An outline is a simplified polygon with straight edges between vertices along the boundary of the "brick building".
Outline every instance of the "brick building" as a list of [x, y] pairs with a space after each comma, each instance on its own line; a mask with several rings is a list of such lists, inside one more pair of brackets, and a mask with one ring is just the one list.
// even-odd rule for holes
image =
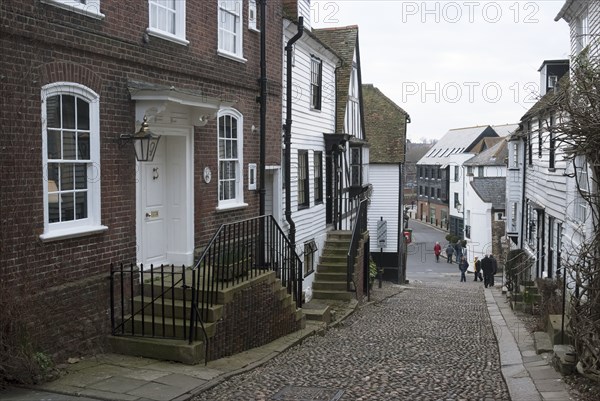
[[[1, 243], [0, 248], [0, 291], [28, 307], [26, 318], [31, 338], [42, 350], [59, 357], [98, 348], [110, 330], [108, 274], [112, 262], [192, 264], [195, 256], [221, 224], [259, 215], [259, 192], [246, 184], [259, 164], [259, 116], [260, 36], [255, 0], [219, 2], [177, 0], [170, 7], [159, 1], [88, 0], [81, 2], [62, 0], [5, 0], [0, 5], [0, 94], [0, 188]], [[267, 7], [267, 66], [266, 163], [268, 174], [264, 177], [267, 194], [281, 189], [272, 185], [272, 174], [280, 169], [281, 141], [282, 1], [270, 0]], [[121, 136], [137, 132], [146, 117], [151, 131], [161, 136], [152, 162], [136, 162], [133, 145]]]

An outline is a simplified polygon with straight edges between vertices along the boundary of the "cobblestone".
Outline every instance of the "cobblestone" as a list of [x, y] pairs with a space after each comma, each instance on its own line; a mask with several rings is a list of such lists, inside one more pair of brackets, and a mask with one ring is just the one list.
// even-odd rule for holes
[[[474, 283], [443, 282], [439, 283], [418, 283], [400, 287], [386, 282], [383, 289], [375, 288], [370, 303], [361, 306], [355, 313], [336, 327], [329, 330], [322, 336], [313, 336], [263, 365], [253, 370], [231, 378], [227, 381], [197, 396], [194, 400], [308, 400], [325, 398], [311, 398], [309, 389], [328, 389], [328, 394], [344, 392], [338, 399], [342, 401], [375, 400], [510, 400], [509, 393], [500, 370], [499, 354], [481, 286]], [[294, 398], [274, 397], [283, 389], [290, 386], [307, 389], [305, 398], [296, 392]]]

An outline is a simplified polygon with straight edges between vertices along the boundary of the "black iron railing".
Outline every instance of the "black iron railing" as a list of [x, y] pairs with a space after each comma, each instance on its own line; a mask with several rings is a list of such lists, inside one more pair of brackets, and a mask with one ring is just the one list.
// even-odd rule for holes
[[198, 321], [196, 316], [215, 304], [217, 300], [217, 291], [239, 284], [268, 271], [275, 271], [282, 284], [293, 297], [297, 307], [301, 307], [302, 297], [302, 263], [288, 239], [271, 215], [246, 220], [234, 223], [222, 225], [210, 241], [193, 268], [196, 273], [192, 286], [193, 299], [192, 304], [198, 306], [190, 311], [190, 332], [194, 329]]
[[360, 241], [363, 235], [367, 230], [368, 218], [367, 209], [368, 203], [368, 199], [364, 199], [360, 200], [356, 200], [357, 205], [356, 210], [352, 212], [353, 217], [351, 230], [352, 232], [352, 236], [347, 255], [347, 290], [351, 292], [351, 286], [355, 262], [359, 249]]
[[110, 277], [111, 283], [111, 319], [112, 335], [119, 335], [188, 339], [189, 329], [187, 318], [191, 305], [189, 301], [192, 297], [193, 289], [189, 286], [190, 276], [193, 280], [193, 272], [186, 277], [186, 266], [177, 267], [173, 265], [167, 266], [162, 265], [156, 269], [152, 264], [149, 269], [145, 271], [143, 265], [137, 266], [131, 263], [127, 266], [121, 264], [116, 268], [112, 264]]

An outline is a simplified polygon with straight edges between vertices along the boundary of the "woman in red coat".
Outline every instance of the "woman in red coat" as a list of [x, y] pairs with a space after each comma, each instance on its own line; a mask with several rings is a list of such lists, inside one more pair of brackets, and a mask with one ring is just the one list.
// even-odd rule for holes
[[434, 251], [436, 259], [436, 263], [439, 262], [439, 257], [441, 253], [441, 244], [440, 246], [439, 242], [436, 242], [433, 249], [434, 249]]

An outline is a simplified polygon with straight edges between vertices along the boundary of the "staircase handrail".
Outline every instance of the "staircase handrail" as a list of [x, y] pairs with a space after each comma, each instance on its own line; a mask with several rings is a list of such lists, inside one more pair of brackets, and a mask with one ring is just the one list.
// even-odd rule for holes
[[[205, 248], [200, 255], [192, 270], [197, 273], [193, 287], [194, 307], [190, 312], [190, 334], [197, 326], [197, 317], [214, 304], [216, 291], [229, 287], [230, 285], [243, 283], [253, 277], [257, 272], [274, 271], [293, 298], [297, 307], [301, 307], [303, 278], [302, 269], [302, 261], [286, 235], [272, 215], [264, 215], [230, 223], [222, 224], [208, 242]], [[233, 266], [231, 279], [229, 279], [227, 267]], [[239, 263], [238, 257], [244, 258], [244, 263]]]
[[358, 252], [358, 245], [363, 234], [367, 227], [367, 214], [368, 198], [364, 198], [359, 201], [356, 211], [354, 222], [352, 229], [352, 236], [347, 255], [347, 290], [351, 292], [352, 275], [353, 277], [355, 259]]

